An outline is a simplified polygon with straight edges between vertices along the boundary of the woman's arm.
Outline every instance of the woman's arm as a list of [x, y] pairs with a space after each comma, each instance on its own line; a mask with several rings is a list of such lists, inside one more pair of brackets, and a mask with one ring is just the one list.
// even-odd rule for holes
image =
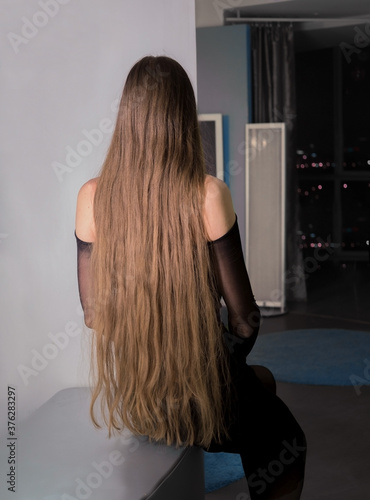
[[235, 214], [231, 194], [227, 185], [219, 179], [207, 174], [205, 184], [205, 195], [203, 217], [206, 230], [211, 241], [218, 239], [226, 233], [231, 228], [235, 221]]
[[94, 199], [97, 183], [97, 178], [94, 178], [85, 183], [80, 189], [78, 194], [77, 201], [75, 225], [76, 234], [82, 241], [89, 242], [95, 242], [95, 228], [93, 208]]
[[91, 255], [93, 242], [95, 241], [95, 228], [93, 210], [93, 203], [96, 186], [96, 179], [92, 179], [82, 186], [78, 194], [76, 212], [75, 232], [77, 247], [77, 271], [79, 292], [81, 305], [84, 313], [84, 320], [87, 327], [92, 328], [94, 306], [93, 308], [91, 269]]
[[219, 180], [211, 180], [207, 183], [212, 185], [206, 188], [205, 217], [205, 223], [210, 239], [210, 249], [215, 271], [218, 289], [220, 294], [224, 299], [228, 310], [228, 323], [229, 333], [236, 337], [235, 344], [239, 343], [239, 339], [243, 339], [241, 348], [245, 355], [249, 353], [253, 346], [259, 331], [260, 317], [259, 309], [255, 301], [245, 263], [241, 243], [237, 219], [235, 215], [230, 192], [226, 184]]

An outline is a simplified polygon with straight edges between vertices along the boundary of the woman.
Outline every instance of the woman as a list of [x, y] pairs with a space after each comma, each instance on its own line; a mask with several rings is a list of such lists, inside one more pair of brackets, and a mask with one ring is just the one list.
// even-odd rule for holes
[[[167, 57], [145, 57], [133, 66], [125, 83], [112, 140], [99, 177], [86, 183], [79, 191], [76, 218], [79, 291], [87, 325], [93, 329], [93, 367], [96, 379], [91, 406], [91, 416], [96, 426], [94, 407], [98, 396], [109, 433], [128, 427], [132, 432], [177, 445], [199, 445], [210, 451], [240, 452], [252, 499], [299, 498], [303, 479], [305, 448], [304, 434], [285, 405], [263, 385], [245, 360], [255, 341], [259, 326], [259, 311], [254, 299], [243, 258], [237, 221], [229, 189], [223, 182], [205, 173], [194, 94], [187, 74], [177, 62]], [[225, 300], [228, 311], [228, 331], [220, 320], [220, 296]]]

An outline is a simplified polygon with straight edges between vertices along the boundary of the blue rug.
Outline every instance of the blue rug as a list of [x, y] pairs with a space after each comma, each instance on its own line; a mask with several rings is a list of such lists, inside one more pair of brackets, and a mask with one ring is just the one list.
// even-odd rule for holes
[[[352, 331], [341, 329], [309, 329], [305, 330], [292, 330], [263, 335], [259, 336], [253, 349], [248, 358], [248, 364], [262, 364], [270, 369], [278, 381], [303, 384], [344, 386], [353, 385], [356, 391], [363, 385], [370, 385], [370, 332], [358, 331]], [[214, 491], [240, 479], [245, 476], [239, 455], [224, 453], [204, 453], [205, 473], [205, 482], [206, 492]]]
[[295, 383], [319, 385], [353, 386], [370, 385], [370, 332], [345, 330], [341, 329], [307, 329], [305, 330], [293, 330], [261, 335], [257, 339], [256, 343], [248, 358], [248, 364], [261, 364], [270, 369], [278, 381]]
[[244, 477], [244, 472], [239, 454], [219, 453], [210, 453], [204, 452], [205, 485], [206, 493], [219, 489]]

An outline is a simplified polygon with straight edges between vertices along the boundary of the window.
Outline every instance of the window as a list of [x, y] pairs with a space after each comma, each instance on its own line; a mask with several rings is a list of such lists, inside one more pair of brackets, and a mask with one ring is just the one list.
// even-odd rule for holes
[[300, 210], [300, 245], [304, 252], [310, 254], [315, 247], [326, 242], [335, 250], [334, 258], [338, 260], [363, 260], [368, 258], [370, 221], [370, 128], [367, 120], [370, 115], [370, 48], [363, 49], [358, 53], [352, 54], [349, 63], [342, 55], [339, 48], [334, 48], [298, 53], [296, 59], [297, 105], [297, 143], [296, 168], [298, 169]]

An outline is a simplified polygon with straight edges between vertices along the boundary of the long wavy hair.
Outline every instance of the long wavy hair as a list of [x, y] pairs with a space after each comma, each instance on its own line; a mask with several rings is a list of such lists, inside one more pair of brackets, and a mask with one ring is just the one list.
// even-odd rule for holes
[[226, 352], [217, 311], [218, 299], [203, 219], [203, 209], [205, 193], [205, 169], [193, 88], [186, 73], [179, 63], [167, 57], [149, 57], [137, 61], [129, 73], [124, 87], [112, 140], [98, 180], [94, 203], [96, 235], [92, 256], [94, 307], [92, 364], [94, 381], [90, 412], [94, 425], [100, 427], [93, 408], [99, 397], [104, 421], [111, 433], [126, 427], [134, 433], [171, 444], [208, 446], [212, 440], [219, 441], [226, 435], [223, 403], [228, 391], [229, 378]]

